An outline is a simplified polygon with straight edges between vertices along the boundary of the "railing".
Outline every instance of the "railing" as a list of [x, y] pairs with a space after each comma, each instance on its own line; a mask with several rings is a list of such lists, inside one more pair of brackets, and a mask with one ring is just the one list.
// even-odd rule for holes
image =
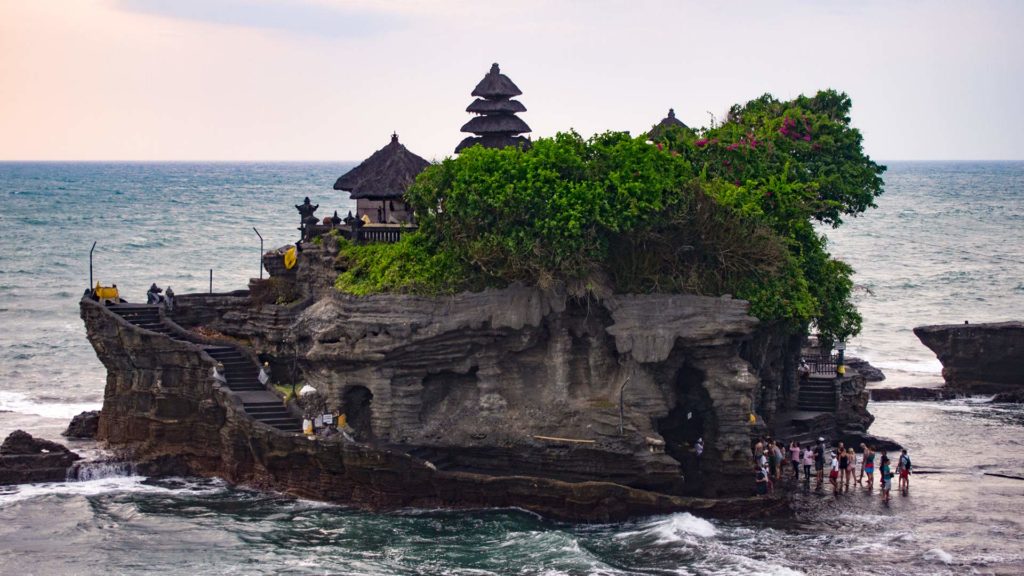
[[810, 369], [810, 374], [823, 374], [833, 376], [836, 374], [838, 362], [838, 356], [828, 356], [808, 357], [804, 358]]
[[382, 243], [393, 243], [398, 242], [401, 238], [402, 234], [406, 234], [415, 230], [415, 228], [367, 227], [362, 227], [353, 231], [352, 236], [353, 240], [357, 243], [369, 243], [373, 242]]
[[333, 230], [338, 230], [341, 235], [358, 244], [369, 243], [394, 243], [399, 241], [404, 234], [410, 233], [416, 230], [416, 226], [363, 226], [354, 229], [346, 225], [334, 226], [318, 224], [306, 226], [305, 235], [307, 241], [312, 241], [314, 237], [322, 236]]

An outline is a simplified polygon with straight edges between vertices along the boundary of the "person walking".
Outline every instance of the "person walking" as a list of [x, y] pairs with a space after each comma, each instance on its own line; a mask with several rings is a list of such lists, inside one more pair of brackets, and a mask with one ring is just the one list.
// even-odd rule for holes
[[873, 489], [873, 482], [875, 454], [871, 448], [865, 444], [862, 443], [861, 447], [863, 451], [861, 477], [867, 476], [867, 483], [866, 485], [869, 491]]

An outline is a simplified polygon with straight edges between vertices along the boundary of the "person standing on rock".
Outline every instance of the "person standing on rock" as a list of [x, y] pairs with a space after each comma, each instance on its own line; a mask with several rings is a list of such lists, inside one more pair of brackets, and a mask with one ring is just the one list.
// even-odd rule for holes
[[755, 482], [756, 492], [758, 496], [766, 496], [768, 492], [769, 481], [767, 475], [767, 471], [759, 466], [755, 466]]
[[862, 442], [861, 447], [863, 451], [861, 475], [861, 479], [865, 476], [867, 476], [867, 483], [866, 485], [869, 491], [873, 489], [873, 485], [874, 463], [875, 455], [871, 448]]
[[825, 452], [826, 448], [823, 436], [818, 438], [819, 443], [814, 447], [814, 463], [816, 474], [816, 481], [817, 479], [816, 489], [821, 489], [823, 484], [823, 475]]
[[811, 475], [811, 469], [815, 462], [814, 453], [810, 446], [803, 448], [802, 455], [805, 488], [809, 487]]
[[789, 448], [790, 459], [793, 472], [793, 478], [794, 482], [799, 481], [800, 452], [800, 448], [797, 442], [791, 441]]
[[893, 475], [890, 466], [890, 461], [885, 451], [882, 452], [880, 467], [880, 486], [884, 503], [888, 504], [890, 500], [891, 480]]
[[855, 483], [855, 470], [856, 454], [853, 448], [851, 447], [847, 449], [847, 468], [845, 472], [845, 488], [847, 492], [853, 483]]
[[906, 449], [903, 449], [899, 458], [897, 469], [897, 473], [899, 478], [899, 488], [904, 497], [909, 491], [909, 477], [911, 470], [911, 461]]
[[840, 481], [839, 483], [840, 466], [839, 459], [837, 456], [836, 452], [830, 452], [830, 471], [829, 476], [830, 482], [833, 486], [833, 494], [838, 495], [840, 488], [839, 489]]

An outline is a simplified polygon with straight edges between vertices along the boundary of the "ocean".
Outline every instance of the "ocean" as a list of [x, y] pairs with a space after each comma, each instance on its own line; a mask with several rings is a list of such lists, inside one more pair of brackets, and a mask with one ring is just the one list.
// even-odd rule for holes
[[[884, 506], [876, 494], [859, 488], [837, 498], [797, 489], [797, 515], [757, 522], [712, 520], [682, 513], [601, 525], [555, 523], [518, 510], [441, 511], [418, 510], [376, 514], [193, 478], [150, 480], [124, 467], [95, 466], [92, 480], [0, 488], [0, 574], [407, 574], [825, 574], [845, 570], [875, 574], [1024, 574], [1024, 521], [1016, 511], [1024, 502], [1024, 481], [986, 476], [986, 472], [1024, 477], [1024, 407], [987, 405], [984, 397], [937, 402], [870, 404], [877, 420], [871, 432], [899, 440], [910, 449], [917, 470], [910, 493]], [[73, 414], [100, 407], [106, 373], [85, 337], [76, 302], [89, 284], [89, 253], [94, 241], [93, 281], [118, 285], [126, 299], [141, 302], [151, 282], [181, 293], [210, 290], [225, 291], [242, 288], [260, 272], [260, 233], [268, 250], [295, 240], [299, 215], [293, 206], [309, 195], [322, 216], [354, 209], [346, 194], [330, 188], [350, 163], [0, 163], [0, 438], [18, 428], [55, 441]], [[828, 233], [832, 252], [856, 268], [856, 299], [864, 317], [864, 333], [849, 344], [848, 353], [868, 359], [889, 376], [876, 386], [941, 386], [940, 364], [910, 331], [919, 324], [1020, 319], [1024, 316], [1024, 162], [889, 163], [885, 191], [876, 208]], [[104, 453], [96, 443], [72, 441], [70, 447], [90, 457]]]

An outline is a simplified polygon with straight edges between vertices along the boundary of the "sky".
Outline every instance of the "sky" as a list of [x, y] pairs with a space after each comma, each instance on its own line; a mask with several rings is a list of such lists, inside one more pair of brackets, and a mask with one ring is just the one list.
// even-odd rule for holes
[[519, 86], [534, 139], [573, 128], [585, 136], [608, 130], [646, 131], [672, 108], [690, 126], [706, 125], [731, 107], [769, 92], [782, 100], [832, 87], [851, 95], [853, 124], [863, 132], [866, 151], [876, 160], [1024, 159], [1024, 33], [1024, 1], [933, 1], [829, 0], [757, 1], [359, 0], [0, 0], [0, 160], [295, 160], [360, 161], [388, 143], [392, 131], [415, 153], [435, 161], [453, 153], [474, 87], [494, 61]]

